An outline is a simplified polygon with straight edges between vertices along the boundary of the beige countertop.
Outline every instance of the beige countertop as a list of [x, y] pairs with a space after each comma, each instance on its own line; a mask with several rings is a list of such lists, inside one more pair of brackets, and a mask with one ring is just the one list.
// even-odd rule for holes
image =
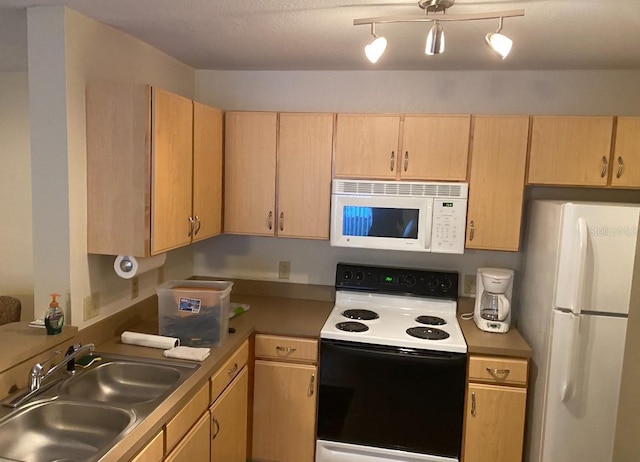
[[462, 319], [460, 315], [466, 313], [472, 313], [474, 309], [475, 298], [465, 298], [458, 299], [458, 320], [467, 344], [469, 354], [479, 354], [497, 356], [506, 356], [526, 358], [531, 358], [532, 352], [530, 347], [520, 334], [515, 328], [511, 328], [508, 333], [496, 333], [486, 332], [478, 329], [473, 320]]
[[[164, 424], [184, 406], [192, 396], [193, 391], [205, 384], [209, 378], [240, 345], [255, 332], [276, 335], [318, 338], [323, 324], [334, 305], [332, 288], [311, 285], [308, 291], [301, 287], [289, 288], [284, 285], [278, 286], [276, 291], [271, 284], [269, 290], [248, 290], [253, 286], [244, 281], [234, 287], [231, 298], [232, 302], [250, 304], [250, 309], [230, 320], [229, 324], [236, 332], [228, 334], [220, 347], [212, 348], [210, 356], [200, 364], [200, 368], [145, 419], [103, 457], [102, 461], [114, 461], [129, 460], [162, 428]], [[11, 327], [0, 326], [0, 348], [8, 348], [12, 355], [1, 355], [0, 366], [16, 362], [16, 358], [25, 360], [46, 349], [51, 348], [50, 342], [61, 343], [72, 339], [76, 328], [66, 328], [60, 336], [46, 336], [39, 330], [27, 328], [25, 324], [17, 324]], [[530, 348], [515, 329], [506, 334], [487, 333], [478, 330], [473, 321], [459, 320], [471, 354], [503, 355], [529, 358], [532, 354]], [[162, 350], [122, 344], [119, 335], [97, 343], [96, 351], [159, 359], [163, 359]], [[157, 314], [144, 317], [134, 317], [132, 325], [127, 325], [126, 330], [153, 334], [158, 333]], [[459, 303], [459, 313], [472, 311], [474, 299], [463, 298]], [[157, 313], [150, 304], [158, 302], [150, 298], [145, 301], [147, 313]], [[78, 338], [84, 342], [93, 340], [83, 338], [97, 330], [80, 331]]]
[[[229, 333], [220, 347], [212, 348], [210, 356], [201, 363], [201, 367], [123, 440], [114, 446], [101, 460], [106, 461], [117, 461], [130, 459], [158, 432], [167, 421], [181, 409], [191, 397], [193, 390], [199, 389], [224, 362], [253, 332], [277, 335], [318, 338], [322, 326], [333, 306], [333, 302], [324, 300], [309, 300], [234, 294], [231, 298], [233, 302], [249, 304], [251, 309], [230, 320], [229, 327], [235, 328], [235, 333]], [[95, 347], [97, 351], [159, 359], [163, 359], [162, 350], [122, 344], [119, 337], [115, 337]], [[134, 326], [131, 330], [145, 333], [158, 334], [157, 317], [152, 316]]]
[[64, 326], [62, 332], [56, 335], [46, 335], [46, 329], [29, 327], [27, 322], [16, 322], [0, 326], [0, 350], [2, 353], [0, 356], [0, 373], [4, 372], [12, 367], [16, 364], [30, 359], [46, 351], [71, 340], [76, 335], [78, 331], [77, 327], [71, 326]]

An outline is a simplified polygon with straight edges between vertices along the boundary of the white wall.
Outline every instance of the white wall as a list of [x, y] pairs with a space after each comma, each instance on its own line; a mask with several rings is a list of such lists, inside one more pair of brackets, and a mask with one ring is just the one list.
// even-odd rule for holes
[[33, 319], [33, 260], [31, 225], [31, 175], [30, 171], [28, 78], [26, 72], [0, 72], [0, 215], [2, 219], [0, 223], [0, 295], [10, 295], [20, 299], [22, 306], [22, 320]]
[[[74, 325], [85, 327], [132, 304], [130, 282], [117, 278], [113, 272], [113, 257], [88, 255], [86, 251], [86, 192], [85, 85], [92, 80], [121, 81], [152, 84], [190, 98], [194, 92], [194, 69], [130, 36], [62, 7], [37, 7], [28, 9], [29, 71], [32, 114], [34, 118], [31, 129], [34, 191], [33, 196], [34, 271], [37, 276], [33, 281], [36, 307], [47, 306], [49, 292], [56, 291], [63, 294], [63, 304]], [[184, 278], [192, 274], [192, 255], [189, 248], [169, 253], [164, 272], [166, 278]], [[90, 294], [99, 294], [100, 316], [83, 322], [83, 299]], [[140, 298], [153, 294], [158, 283], [158, 275], [155, 271], [140, 277]], [[114, 223], [113, 232], [118, 232], [118, 224]], [[52, 168], [55, 175], [46, 175]]]
[[[225, 110], [252, 110], [354, 112], [514, 114], [583, 114], [640, 115], [640, 71], [457, 71], [453, 72], [389, 71], [196, 71], [196, 98]], [[201, 243], [196, 247], [194, 260], [195, 274], [268, 280], [277, 279], [278, 260], [291, 260], [291, 282], [333, 285], [336, 262], [342, 261], [457, 270], [462, 274], [474, 274], [477, 266], [490, 265], [520, 268], [520, 253], [468, 251], [462, 256], [427, 255], [386, 251], [369, 251], [333, 248], [325, 241], [315, 241], [238, 236], [222, 236]], [[574, 199], [585, 195], [585, 191], [554, 188], [553, 193], [559, 198], [568, 194]], [[545, 191], [528, 191], [528, 195], [549, 197]], [[625, 200], [626, 192], [617, 193], [616, 200]], [[595, 191], [595, 198], [607, 194]]]

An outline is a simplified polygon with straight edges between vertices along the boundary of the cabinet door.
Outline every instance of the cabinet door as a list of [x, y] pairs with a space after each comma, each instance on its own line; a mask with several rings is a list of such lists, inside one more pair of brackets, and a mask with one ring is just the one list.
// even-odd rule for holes
[[156, 434], [156, 435], [130, 462], [161, 462], [163, 458], [164, 453], [163, 436], [163, 432], [161, 431]]
[[224, 227], [225, 233], [274, 236], [276, 219], [275, 214], [276, 148], [276, 133], [277, 113], [228, 112], [225, 117], [225, 194]]
[[395, 179], [399, 164], [398, 149], [400, 119], [399, 115], [350, 115], [341, 114], [337, 115], [336, 130], [335, 178], [389, 179]]
[[150, 190], [151, 164], [151, 87], [147, 85], [136, 85], [100, 82], [86, 85], [87, 191], [87, 249], [89, 253], [112, 255], [129, 255], [141, 257], [150, 255], [150, 222], [151, 200]]
[[333, 142], [333, 114], [280, 114], [279, 129], [278, 172], [278, 236], [286, 237], [329, 239], [330, 200], [331, 192], [331, 161]]
[[640, 117], [618, 117], [616, 133], [614, 154], [612, 157], [612, 171], [611, 186], [616, 187], [629, 187], [633, 188], [640, 187]]
[[247, 367], [244, 367], [235, 379], [210, 408], [211, 420], [211, 462], [245, 462], [247, 450], [247, 428], [248, 376]]
[[467, 220], [466, 248], [517, 251], [519, 247], [528, 133], [528, 116], [475, 116], [472, 150]]
[[526, 403], [526, 390], [522, 388], [476, 384], [470, 383], [468, 388], [464, 443], [463, 448], [464, 462], [517, 462], [522, 460], [524, 427]]
[[210, 457], [210, 433], [209, 414], [207, 411], [199, 420], [195, 425], [185, 436], [174, 450], [169, 454], [165, 460], [167, 462], [184, 462], [207, 461]]
[[193, 102], [193, 218], [195, 222], [193, 241], [197, 241], [217, 235], [222, 233], [222, 112], [214, 108]]
[[[192, 126], [193, 109], [191, 100], [153, 87], [152, 92], [152, 116], [153, 120], [152, 145], [152, 203], [151, 254], [157, 254], [181, 246], [189, 244], [191, 240], [191, 226], [190, 222], [192, 198], [192, 174], [193, 166], [192, 153], [193, 149]], [[145, 181], [142, 177], [137, 181]]]
[[607, 182], [613, 123], [613, 117], [571, 117], [533, 116], [528, 177], [528, 184], [568, 185], [583, 186], [605, 186]]
[[469, 149], [470, 115], [451, 116], [407, 115], [404, 119], [402, 148], [400, 162], [400, 174], [402, 179], [413, 180], [435, 180], [464, 181], [467, 176], [467, 162]]
[[316, 400], [316, 384], [317, 368], [313, 366], [256, 360], [254, 376], [253, 437], [253, 458], [257, 460], [270, 460], [282, 462], [314, 462]]

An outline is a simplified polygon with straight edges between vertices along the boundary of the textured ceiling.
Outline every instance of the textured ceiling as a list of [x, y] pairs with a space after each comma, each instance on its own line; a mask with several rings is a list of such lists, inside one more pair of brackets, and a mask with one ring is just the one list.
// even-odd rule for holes
[[424, 45], [429, 24], [385, 24], [377, 26], [377, 33], [386, 37], [389, 43], [386, 53], [374, 66], [365, 59], [363, 47], [371, 40], [369, 26], [353, 26], [354, 18], [422, 13], [416, 2], [385, 0], [23, 0], [0, 0], [0, 69], [9, 70], [26, 69], [26, 7], [42, 5], [63, 5], [134, 36], [197, 69], [270, 70], [490, 70], [517, 69], [640, 69], [640, 0], [457, 0], [447, 14], [464, 14], [525, 8], [525, 17], [505, 19], [503, 32], [514, 40], [513, 52], [504, 62], [491, 53], [484, 43], [484, 35], [497, 28], [497, 21], [481, 21], [445, 24], [446, 52], [436, 56], [425, 56]]

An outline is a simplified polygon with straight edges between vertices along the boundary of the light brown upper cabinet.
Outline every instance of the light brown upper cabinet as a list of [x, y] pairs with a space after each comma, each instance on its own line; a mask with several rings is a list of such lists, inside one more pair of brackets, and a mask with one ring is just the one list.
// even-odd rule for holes
[[511, 251], [517, 251], [519, 246], [529, 122], [529, 116], [474, 116], [474, 132], [471, 157], [471, 171], [470, 175], [467, 220], [466, 248]]
[[528, 175], [528, 184], [579, 186], [606, 186], [608, 180], [613, 124], [614, 117], [533, 116]]
[[224, 233], [273, 236], [275, 231], [274, 225], [275, 215], [275, 195], [277, 112], [226, 112], [225, 117], [225, 190]]
[[611, 164], [611, 180], [610, 184], [612, 187], [629, 188], [636, 188], [640, 187], [640, 117], [618, 117], [616, 131], [614, 146]]
[[360, 115], [338, 114], [336, 126], [335, 177], [340, 178], [385, 179], [395, 179], [399, 163], [398, 156], [400, 120], [400, 115], [380, 115], [374, 114]]
[[[330, 207], [331, 163], [333, 136], [333, 114], [230, 112], [226, 114], [225, 177], [225, 233], [304, 238], [328, 239]], [[276, 205], [276, 189], [278, 201]]]
[[335, 165], [335, 178], [356, 178], [371, 179], [465, 181], [467, 173], [467, 160], [469, 148], [470, 115], [387, 115], [365, 114], [360, 115], [338, 114], [337, 119]]
[[465, 181], [467, 176], [467, 163], [469, 148], [469, 139], [471, 115], [404, 115], [400, 170], [399, 174], [402, 179], [409, 180], [426, 180]]
[[281, 237], [293, 237], [319, 239], [329, 239], [330, 200], [331, 192], [331, 164], [333, 137], [333, 114], [303, 114], [281, 113], [279, 117], [278, 184], [278, 224], [277, 235]]
[[[218, 111], [198, 106], [195, 110], [195, 128], [193, 101], [148, 85], [113, 83], [95, 83], [87, 86], [86, 95], [87, 155], [88, 253], [115, 255], [149, 256], [189, 244], [195, 238], [211, 236], [220, 232], [220, 207], [221, 117]], [[199, 170], [194, 176], [194, 167]], [[194, 149], [194, 127], [196, 136]]]
[[222, 189], [223, 141], [222, 137], [223, 117], [222, 111], [199, 103], [193, 102], [193, 143], [193, 212], [194, 226], [193, 241], [199, 241], [222, 233]]

